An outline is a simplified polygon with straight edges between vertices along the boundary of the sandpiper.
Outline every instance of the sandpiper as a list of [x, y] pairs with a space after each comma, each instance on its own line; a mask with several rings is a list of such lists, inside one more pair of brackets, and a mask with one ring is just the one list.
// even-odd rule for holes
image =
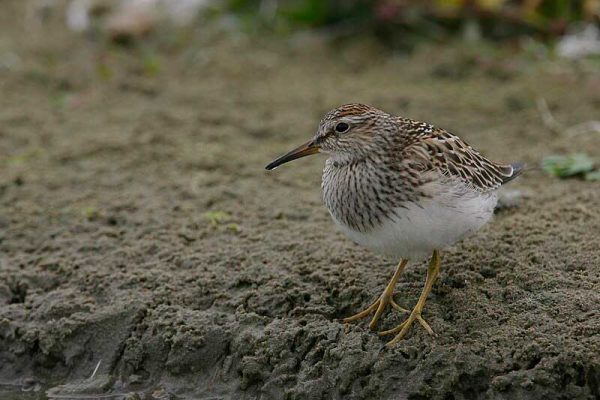
[[522, 163], [500, 164], [488, 160], [458, 137], [445, 130], [426, 123], [391, 115], [368, 105], [360, 104], [347, 104], [328, 112], [322, 120], [313, 138], [267, 165], [266, 169], [271, 170], [286, 162], [320, 152], [328, 154], [322, 178], [322, 190], [325, 205], [338, 228], [355, 242], [371, 250], [400, 260], [393, 277], [377, 300], [363, 311], [344, 319], [346, 323], [361, 319], [375, 312], [368, 327], [374, 329], [387, 304], [399, 311], [408, 312], [393, 300], [394, 288], [408, 260], [419, 260], [431, 254], [425, 285], [416, 304], [405, 321], [395, 328], [380, 333], [380, 335], [397, 334], [387, 345], [393, 345], [403, 338], [416, 320], [432, 335], [433, 331], [421, 315], [426, 300], [440, 271], [440, 251], [481, 228], [492, 216], [497, 200], [497, 191], [501, 185], [515, 178], [523, 169]]

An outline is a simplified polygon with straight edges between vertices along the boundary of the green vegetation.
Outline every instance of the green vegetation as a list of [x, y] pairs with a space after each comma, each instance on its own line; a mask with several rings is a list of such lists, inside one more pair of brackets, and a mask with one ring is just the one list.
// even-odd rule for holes
[[370, 30], [390, 37], [397, 33], [404, 33], [413, 36], [421, 35], [427, 37], [441, 38], [449, 33], [470, 31], [490, 38], [504, 38], [527, 34], [536, 34], [543, 38], [551, 38], [564, 33], [570, 24], [582, 21], [597, 21], [600, 16], [600, 0], [401, 0], [229, 0], [228, 11], [238, 14], [249, 26], [271, 29], [281, 32], [304, 27], [333, 27], [345, 32]]
[[230, 218], [231, 218], [229, 214], [223, 211], [210, 211], [203, 214], [203, 216], [210, 222], [213, 227], [216, 227], [221, 224], [230, 220]]
[[594, 160], [584, 153], [575, 153], [577, 154], [565, 155], [555, 155], [545, 158], [542, 162], [542, 168], [551, 175], [561, 178], [566, 178], [576, 176], [582, 176], [587, 180], [600, 180], [600, 170], [594, 170]]

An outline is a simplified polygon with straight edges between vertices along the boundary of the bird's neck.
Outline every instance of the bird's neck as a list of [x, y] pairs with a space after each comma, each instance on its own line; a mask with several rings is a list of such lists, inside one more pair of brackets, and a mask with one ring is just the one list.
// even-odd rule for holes
[[337, 153], [331, 153], [328, 158], [327, 162], [331, 167], [336, 168], [342, 168], [366, 162], [367, 156], [362, 154], [352, 153], [339, 152]]

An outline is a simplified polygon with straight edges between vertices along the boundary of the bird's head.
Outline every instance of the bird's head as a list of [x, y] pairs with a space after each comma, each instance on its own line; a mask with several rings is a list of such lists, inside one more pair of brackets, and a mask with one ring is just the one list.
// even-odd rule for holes
[[393, 132], [396, 128], [391, 116], [382, 111], [370, 106], [362, 104], [346, 104], [327, 113], [320, 123], [316, 133], [311, 140], [294, 149], [267, 165], [266, 169], [270, 170], [292, 160], [321, 152], [329, 154], [334, 161], [343, 162], [350, 162], [357, 159], [363, 158], [368, 154], [373, 154], [373, 148], [378, 146], [385, 139], [386, 133]]

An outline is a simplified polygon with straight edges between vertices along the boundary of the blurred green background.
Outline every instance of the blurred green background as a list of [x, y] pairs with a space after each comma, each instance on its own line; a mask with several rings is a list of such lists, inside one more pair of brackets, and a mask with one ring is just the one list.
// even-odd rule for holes
[[301, 27], [342, 27], [351, 33], [366, 29], [390, 36], [406, 33], [419, 37], [441, 39], [448, 33], [461, 34], [467, 29], [483, 36], [496, 39], [507, 38], [525, 34], [534, 35], [544, 38], [552, 38], [565, 33], [570, 24], [586, 21], [597, 21], [600, 14], [600, 0], [412, 0], [283, 0], [230, 0], [226, 8], [230, 11], [242, 16], [249, 25], [259, 25], [280, 31], [292, 30]]
[[[526, 36], [530, 36], [543, 41], [551, 41], [563, 35], [573, 28], [588, 24], [597, 24], [600, 19], [600, 0], [323, 0], [131, 0], [125, 1], [87, 0], [74, 0], [68, 3], [67, 20], [76, 31], [102, 27], [107, 16], [113, 20], [109, 24], [120, 40], [145, 33], [153, 29], [160, 14], [181, 25], [200, 20], [204, 23], [210, 19], [227, 19], [228, 23], [247, 32], [264, 33], [269, 32], [284, 35], [300, 30], [314, 29], [336, 36], [352, 36], [358, 34], [372, 34], [388, 44], [409, 46], [423, 40], [446, 40], [450, 34], [471, 40], [485, 38], [496, 40], [503, 40]], [[34, 8], [48, 10], [56, 6], [56, 1], [33, 1]]]

